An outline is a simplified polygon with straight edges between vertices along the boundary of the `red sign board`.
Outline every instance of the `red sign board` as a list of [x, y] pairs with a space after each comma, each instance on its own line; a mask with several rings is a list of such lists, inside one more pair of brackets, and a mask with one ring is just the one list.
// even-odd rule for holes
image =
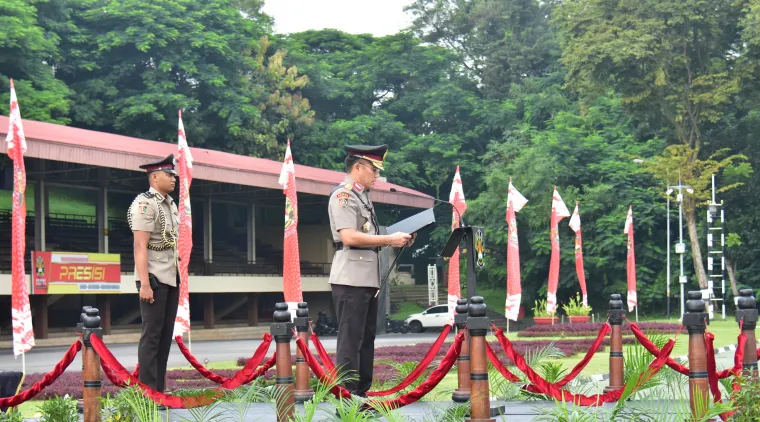
[[119, 254], [82, 253], [64, 252], [43, 252], [35, 251], [32, 255], [33, 270], [32, 274], [33, 286], [33, 294], [64, 294], [93, 293], [120, 293], [121, 274]]

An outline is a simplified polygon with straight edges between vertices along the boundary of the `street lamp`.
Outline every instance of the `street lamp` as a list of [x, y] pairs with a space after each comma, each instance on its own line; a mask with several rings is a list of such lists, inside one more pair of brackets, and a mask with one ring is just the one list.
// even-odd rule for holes
[[[669, 195], [673, 193], [674, 189], [679, 190], [676, 199], [679, 205], [679, 242], [676, 246], [676, 253], [680, 254], [680, 273], [679, 277], [680, 291], [680, 304], [681, 318], [683, 318], [685, 301], [685, 285], [687, 282], [687, 278], [684, 274], [684, 263], [685, 245], [683, 242], [683, 192], [684, 188], [690, 194], [694, 193], [693, 188], [687, 185], [683, 185], [679, 176], [679, 184], [674, 186], [670, 186], [666, 192], [668, 201], [668, 221], [667, 225], [668, 229], [668, 261], [667, 265], [668, 297], [669, 299], [670, 281], [670, 220], [670, 215], [669, 211], [670, 197]], [[668, 317], [670, 313], [670, 303], [668, 299]]]

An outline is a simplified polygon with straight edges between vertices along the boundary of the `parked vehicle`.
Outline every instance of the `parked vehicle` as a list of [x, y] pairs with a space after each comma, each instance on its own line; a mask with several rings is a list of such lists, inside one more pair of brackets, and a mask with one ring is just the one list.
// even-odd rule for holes
[[449, 324], [448, 305], [436, 305], [420, 313], [410, 315], [405, 321], [411, 332], [418, 333], [422, 332], [426, 329], [431, 328], [441, 328]]
[[399, 333], [405, 334], [409, 331], [408, 327], [404, 321], [398, 320], [394, 320], [390, 318], [390, 315], [386, 314], [386, 333]]

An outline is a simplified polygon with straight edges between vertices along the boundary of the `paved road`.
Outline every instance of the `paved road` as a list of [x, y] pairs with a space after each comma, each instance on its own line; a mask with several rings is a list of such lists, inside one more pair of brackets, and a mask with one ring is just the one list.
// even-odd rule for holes
[[[192, 343], [192, 354], [202, 362], [207, 358], [210, 362], [231, 361], [243, 356], [250, 357], [261, 343], [261, 340], [232, 340], [228, 341], [196, 341]], [[33, 348], [26, 356], [27, 373], [48, 372], [63, 356], [67, 348], [63, 347]], [[434, 341], [441, 332], [427, 332], [419, 334], [388, 334], [378, 335], [376, 342], [376, 347], [414, 344]], [[108, 347], [120, 362], [128, 369], [134, 368], [137, 363], [137, 343], [131, 344], [116, 344]], [[21, 357], [14, 359], [12, 351], [7, 348], [0, 356], [0, 370], [12, 371], [21, 369]], [[187, 362], [174, 343], [168, 362], [168, 367], [188, 366]], [[336, 336], [322, 338], [322, 342], [329, 352], [334, 352], [336, 347]], [[81, 353], [70, 366], [66, 371], [81, 371]], [[273, 341], [268, 356], [274, 352], [275, 345]], [[455, 334], [449, 334], [452, 339]]]

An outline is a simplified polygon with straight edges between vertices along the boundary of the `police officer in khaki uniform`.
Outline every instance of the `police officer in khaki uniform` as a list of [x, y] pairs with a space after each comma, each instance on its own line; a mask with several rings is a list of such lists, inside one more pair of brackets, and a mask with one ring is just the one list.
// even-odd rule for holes
[[134, 253], [136, 284], [139, 294], [142, 323], [142, 330], [138, 348], [139, 378], [141, 382], [160, 392], [164, 391], [167, 362], [171, 346], [173, 329], [178, 306], [179, 288], [177, 241], [179, 225], [178, 209], [173, 200], [168, 194], [174, 190], [176, 181], [175, 158], [172, 154], [161, 161], [139, 166], [148, 172], [150, 189], [136, 197], [128, 211], [128, 221], [134, 236]]
[[352, 378], [345, 386], [354, 395], [365, 397], [371, 385], [373, 374], [374, 344], [377, 320], [378, 301], [375, 296], [380, 286], [380, 264], [378, 254], [380, 247], [410, 245], [413, 240], [409, 234], [399, 233], [380, 235], [374, 207], [369, 195], [382, 169], [388, 145], [377, 146], [346, 146], [348, 153], [345, 161], [347, 174], [342, 184], [337, 187], [330, 196], [328, 208], [331, 230], [336, 249], [331, 268], [330, 279], [333, 301], [338, 321], [337, 358], [338, 368]]

